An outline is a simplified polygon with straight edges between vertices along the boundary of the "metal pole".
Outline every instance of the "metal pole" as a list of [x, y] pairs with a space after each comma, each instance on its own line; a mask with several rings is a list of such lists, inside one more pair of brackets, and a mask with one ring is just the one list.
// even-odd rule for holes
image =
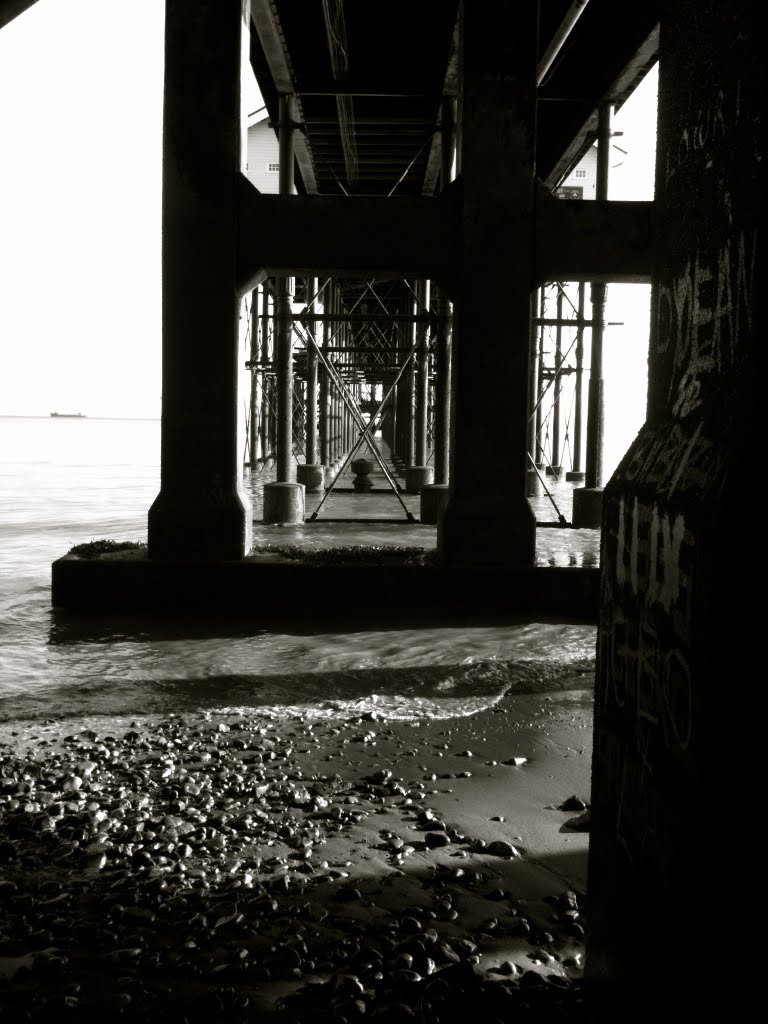
[[527, 446], [529, 454], [535, 462], [536, 454], [536, 420], [533, 412], [536, 407], [538, 375], [538, 335], [540, 328], [536, 321], [538, 291], [531, 294], [531, 322], [529, 376], [529, 410]]
[[[282, 483], [293, 482], [295, 478], [294, 462], [292, 457], [293, 443], [293, 327], [291, 301], [292, 278], [281, 276], [276, 279], [276, 298], [277, 400], [276, 481]], [[293, 97], [289, 95], [280, 95], [279, 102], [279, 195], [291, 195], [293, 191], [294, 148], [293, 143], [294, 122], [293, 115]]]
[[[535, 404], [536, 411], [535, 416], [535, 430], [534, 459], [536, 463], [536, 468], [544, 468], [544, 464], [541, 458], [541, 453], [543, 449], [543, 404], [542, 400], [544, 387], [544, 332], [542, 328], [538, 332], [537, 355], [537, 386]], [[545, 289], [542, 285], [539, 291], [539, 298], [540, 318], [543, 318], [545, 309]]]
[[[341, 401], [337, 382], [333, 380], [332, 385], [332, 411], [331, 458], [334, 463], [340, 459], [341, 453], [340, 433], [341, 411]], [[334, 287], [334, 310], [338, 315], [341, 311], [340, 288], [337, 283]], [[343, 338], [343, 327], [337, 322], [337, 333]]]
[[454, 158], [455, 144], [454, 140], [455, 118], [455, 101], [452, 97], [444, 96], [441, 103], [441, 158], [440, 187], [441, 191], [445, 190], [451, 180]]
[[[429, 364], [428, 327], [417, 327], [418, 340], [416, 400], [415, 419], [415, 465], [421, 467], [427, 464], [427, 425], [429, 394]], [[425, 279], [417, 283], [417, 291], [423, 304], [428, 304], [428, 283]]]
[[273, 301], [267, 283], [262, 284], [262, 322], [261, 345], [262, 379], [261, 429], [262, 445], [262, 461], [266, 462], [272, 455], [274, 432], [273, 414], [274, 376], [267, 370], [273, 368], [273, 355], [270, 351], [270, 307]]
[[[602, 486], [603, 464], [604, 397], [603, 366], [603, 343], [605, 323], [605, 307], [607, 295], [607, 285], [601, 282], [593, 282], [591, 286], [592, 323], [591, 364], [589, 386], [585, 482], [586, 488], [598, 488]], [[611, 140], [612, 103], [601, 103], [598, 113], [598, 141], [596, 195], [596, 200], [608, 200], [609, 161]]]
[[250, 380], [249, 444], [249, 466], [252, 471], [256, 468], [258, 457], [260, 424], [259, 419], [259, 413], [261, 402], [261, 375], [256, 367], [259, 359], [259, 332], [260, 320], [259, 311], [260, 287], [256, 286], [251, 292], [250, 331], [251, 329], [249, 358], [251, 363]]
[[[318, 425], [318, 357], [316, 348], [312, 344], [307, 353], [306, 410], [306, 435], [305, 462], [309, 465], [315, 465], [317, 457]], [[316, 312], [315, 293], [317, 289], [317, 277], [308, 278], [308, 297], [310, 301], [310, 312]], [[316, 337], [316, 324], [310, 321], [307, 328], [313, 338]]]
[[[331, 412], [330, 377], [324, 365], [320, 368], [320, 417], [319, 428], [320, 450], [320, 462], [328, 469], [330, 465], [330, 418]], [[323, 306], [324, 312], [329, 312], [332, 303], [333, 285], [331, 281], [327, 281], [323, 290]], [[330, 338], [332, 331], [332, 324], [330, 320], [323, 321], [322, 347], [325, 352], [330, 344]]]
[[593, 324], [592, 331], [591, 364], [588, 397], [588, 422], [586, 456], [585, 484], [586, 488], [600, 488], [602, 484], [604, 413], [604, 401], [602, 367], [604, 321], [607, 286], [603, 283], [593, 283], [591, 287], [592, 316]]
[[[412, 359], [405, 376], [404, 401], [405, 407], [404, 436], [404, 462], [407, 469], [414, 465], [414, 459], [416, 438], [415, 425], [416, 371], [416, 360]], [[418, 345], [418, 327], [414, 322], [411, 332], [411, 345], [415, 351]], [[418, 314], [418, 300], [414, 295], [413, 302], [413, 315]]]
[[[437, 311], [439, 319], [437, 329], [434, 428], [434, 483], [447, 486], [449, 480], [451, 412], [451, 375], [452, 365], [451, 304], [442, 288], [437, 290]], [[455, 150], [455, 99], [444, 96], [441, 107], [441, 190], [445, 190], [451, 181]]]
[[540, 87], [546, 74], [554, 62], [577, 21], [583, 12], [589, 0], [574, 0], [544, 53], [537, 64], [536, 83]]
[[562, 284], [557, 284], [556, 316], [558, 321], [555, 331], [554, 387], [552, 431], [552, 467], [558, 474], [561, 464], [561, 379], [560, 372], [562, 364], [562, 328], [561, 324], [563, 307], [563, 291]]
[[580, 282], [578, 288], [578, 303], [577, 340], [575, 357], [576, 361], [574, 427], [573, 458], [573, 472], [582, 472], [582, 416], [583, 394], [583, 354], [585, 298], [585, 282]]
[[436, 348], [435, 417], [434, 441], [435, 447], [435, 484], [447, 485], [449, 481], [451, 408], [451, 371], [452, 355], [450, 315], [451, 305], [442, 289], [438, 290], [438, 307], [440, 318], [437, 331]]

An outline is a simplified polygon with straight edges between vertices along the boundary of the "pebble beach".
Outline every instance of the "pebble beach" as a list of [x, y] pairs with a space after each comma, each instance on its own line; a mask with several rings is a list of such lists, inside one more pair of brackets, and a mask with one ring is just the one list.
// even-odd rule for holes
[[0, 1019], [11, 1021], [104, 1020], [270, 1022], [421, 1021], [538, 1019], [594, 1020], [582, 992], [592, 699], [594, 664], [586, 661], [557, 666], [473, 715], [409, 720], [387, 717], [387, 707], [326, 717], [242, 707], [149, 715], [102, 715], [6, 722], [0, 725]]

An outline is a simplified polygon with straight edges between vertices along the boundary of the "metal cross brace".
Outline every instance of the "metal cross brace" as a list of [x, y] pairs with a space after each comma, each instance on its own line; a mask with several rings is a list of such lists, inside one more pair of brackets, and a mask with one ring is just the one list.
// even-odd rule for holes
[[334, 364], [328, 359], [311, 334], [307, 334], [317, 353], [319, 358], [336, 385], [340, 395], [361, 430], [361, 434], [352, 450], [347, 456], [335, 480], [331, 483], [317, 508], [308, 520], [315, 521], [322, 506], [330, 495], [338, 479], [359, 450], [363, 443], [367, 441], [375, 458], [402, 506], [408, 520], [415, 523], [415, 518], [405, 504], [399, 492], [398, 486], [391, 474], [372, 435], [373, 430], [397, 383], [415, 352], [409, 354], [392, 384], [373, 415], [366, 424], [361, 412]]

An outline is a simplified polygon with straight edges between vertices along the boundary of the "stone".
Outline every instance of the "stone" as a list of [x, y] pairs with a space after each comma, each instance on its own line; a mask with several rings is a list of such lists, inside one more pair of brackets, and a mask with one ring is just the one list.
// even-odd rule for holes
[[584, 811], [587, 807], [587, 803], [575, 795], [568, 798], [559, 805], [558, 809], [565, 811]]
[[521, 855], [520, 851], [509, 842], [502, 840], [494, 840], [488, 844], [484, 852], [492, 855], [509, 859], [519, 858]]

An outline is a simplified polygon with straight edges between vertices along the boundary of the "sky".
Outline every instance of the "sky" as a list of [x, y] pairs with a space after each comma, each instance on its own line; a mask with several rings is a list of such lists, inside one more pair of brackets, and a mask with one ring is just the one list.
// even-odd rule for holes
[[[90, 416], [158, 417], [160, 413], [161, 283], [160, 274], [163, 0], [40, 0], [0, 31], [0, 415], [48, 415], [49, 411], [82, 412]], [[614, 129], [625, 133], [618, 143], [629, 152], [622, 165], [611, 169], [610, 199], [652, 199], [655, 126], [655, 72], [614, 117]], [[626, 296], [633, 319], [646, 301]], [[608, 302], [622, 295], [611, 285]], [[250, 110], [260, 105], [256, 89]]]

